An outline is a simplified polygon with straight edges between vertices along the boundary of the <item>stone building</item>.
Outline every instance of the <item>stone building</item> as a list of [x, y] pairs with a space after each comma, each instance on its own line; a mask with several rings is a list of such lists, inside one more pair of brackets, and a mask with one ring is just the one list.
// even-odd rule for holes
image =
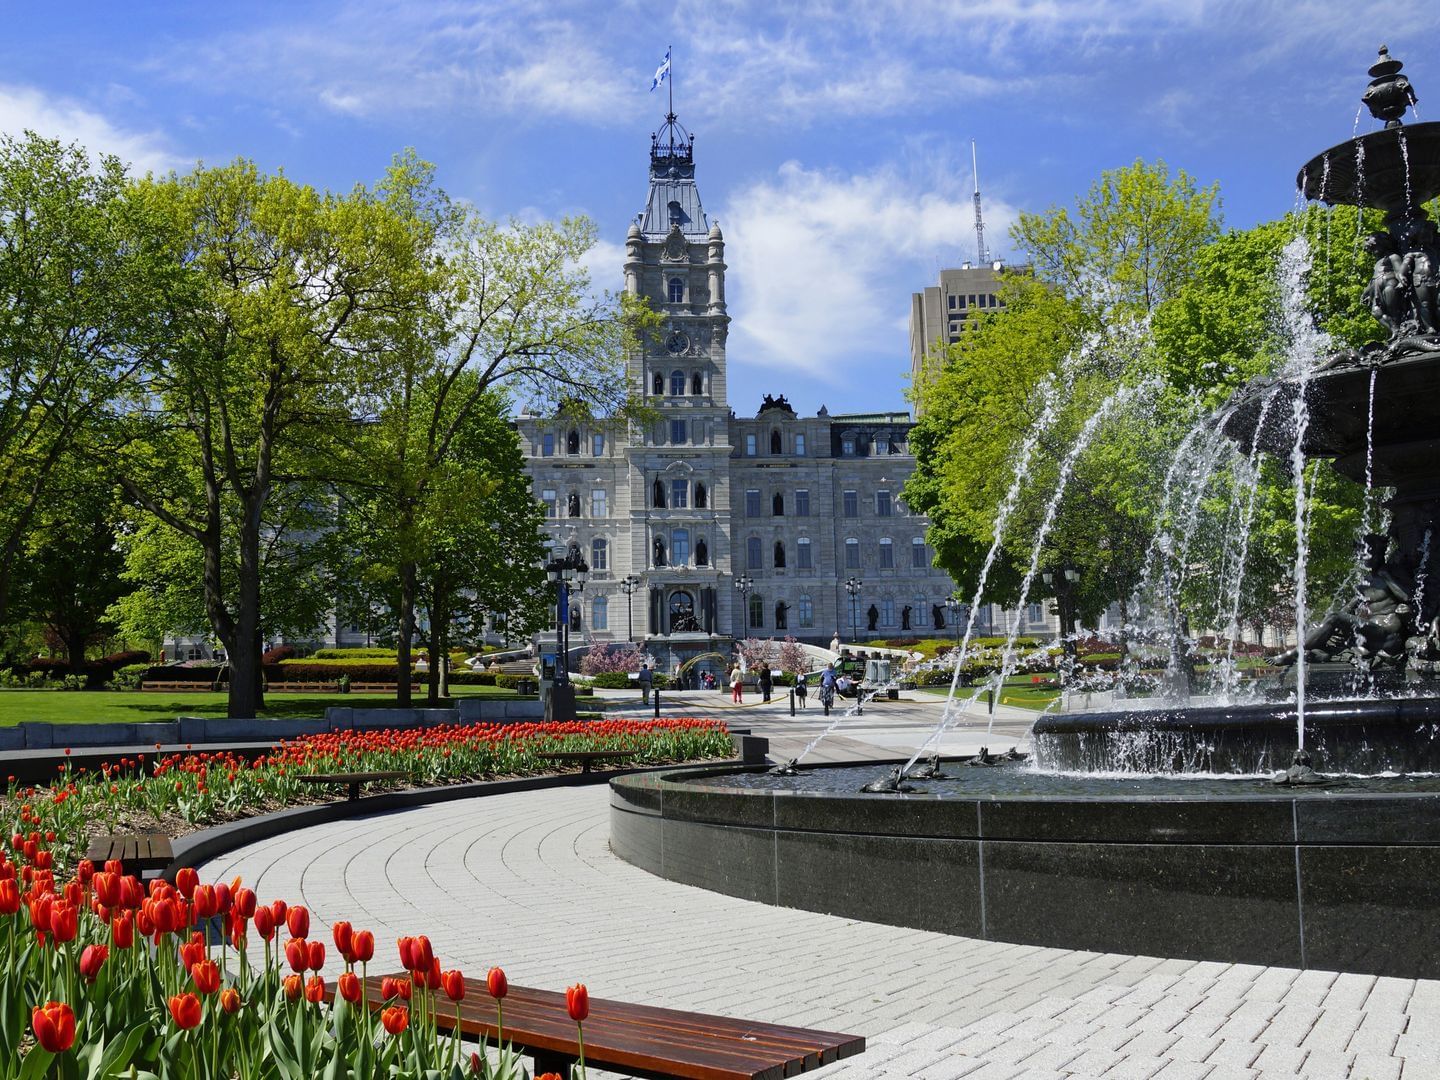
[[[667, 667], [706, 652], [728, 653], [735, 637], [793, 635], [804, 641], [953, 634], [955, 609], [944, 604], [955, 587], [925, 544], [926, 518], [910, 513], [898, 496], [915, 464], [907, 442], [912, 423], [905, 411], [800, 417], [781, 394], [736, 413], [728, 398], [725, 240], [720, 226], [706, 215], [697, 186], [694, 141], [671, 116], [651, 141], [647, 200], [628, 231], [623, 268], [626, 292], [647, 298], [665, 321], [659, 335], [630, 361], [628, 376], [660, 418], [643, 430], [569, 423], [552, 417], [524, 416], [517, 422], [537, 496], [545, 504], [551, 537], [560, 547], [578, 546], [591, 566], [590, 582], [572, 609], [572, 640], [641, 640]], [[1031, 605], [1037, 631], [1047, 624], [1039, 605]], [[850, 578], [862, 583], [853, 603], [845, 584]]]

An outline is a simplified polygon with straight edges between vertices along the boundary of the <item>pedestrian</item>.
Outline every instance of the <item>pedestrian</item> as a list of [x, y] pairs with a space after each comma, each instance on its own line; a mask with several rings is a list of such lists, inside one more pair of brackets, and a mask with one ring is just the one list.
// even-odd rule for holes
[[648, 665], [642, 663], [638, 675], [638, 681], [642, 696], [642, 704], [648, 706], [650, 699], [650, 693], [653, 681], [653, 677]]
[[764, 702], [768, 704], [771, 700], [773, 684], [771, 669], [768, 662], [761, 667], [758, 679], [760, 689]]
[[797, 675], [794, 689], [795, 697], [798, 707], [802, 709], [806, 707], [808, 691], [807, 686], [807, 679], [805, 675]]
[[828, 716], [833, 705], [837, 681], [834, 664], [830, 663], [820, 676], [820, 698], [824, 711], [824, 715]]
[[732, 692], [732, 701], [738, 704], [743, 702], [743, 676], [740, 665], [737, 663], [732, 668], [730, 674], [730, 680]]

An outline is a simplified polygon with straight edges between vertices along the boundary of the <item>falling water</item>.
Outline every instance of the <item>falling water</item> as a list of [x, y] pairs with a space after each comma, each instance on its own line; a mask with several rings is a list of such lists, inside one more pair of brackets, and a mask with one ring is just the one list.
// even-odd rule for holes
[[1363, 102], [1357, 109], [1355, 116], [1354, 123], [1352, 127], [1352, 139], [1354, 139], [1358, 133], [1358, 128], [1364, 109]]
[[1413, 602], [1414, 617], [1418, 622], [1423, 619], [1423, 605], [1426, 581], [1428, 576], [1428, 562], [1432, 533], [1431, 528], [1427, 527], [1423, 535], [1416, 572], [1416, 581]]
[[1373, 466], [1375, 397], [1378, 368], [1371, 368], [1369, 381], [1366, 438], [1365, 497], [1363, 513], [1365, 529], [1369, 529], [1373, 506]]
[[1413, 209], [1413, 200], [1410, 159], [1406, 134], [1403, 128], [1397, 128], [1397, 136], [1402, 158], [1405, 188], [1405, 205], [1407, 212]]

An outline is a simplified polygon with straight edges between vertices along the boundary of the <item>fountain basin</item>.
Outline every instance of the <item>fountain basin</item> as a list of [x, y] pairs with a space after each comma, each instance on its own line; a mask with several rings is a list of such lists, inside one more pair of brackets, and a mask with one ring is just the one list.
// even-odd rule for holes
[[1297, 185], [1307, 198], [1328, 203], [1378, 208], [1395, 217], [1412, 212], [1440, 192], [1440, 122], [1433, 121], [1373, 131], [1333, 147], [1310, 160], [1297, 175]]
[[860, 795], [857, 789], [895, 763], [874, 762], [860, 767], [817, 767], [792, 778], [765, 776], [763, 770], [701, 767], [630, 775], [611, 781], [611, 848], [619, 857], [658, 876], [751, 900], [895, 925], [1022, 944], [1415, 977], [1440, 977], [1440, 778], [1368, 780], [1344, 789], [1282, 789], [1263, 778], [1106, 778], [1046, 774], [1021, 765], [947, 769], [956, 780], [917, 782], [913, 795]]

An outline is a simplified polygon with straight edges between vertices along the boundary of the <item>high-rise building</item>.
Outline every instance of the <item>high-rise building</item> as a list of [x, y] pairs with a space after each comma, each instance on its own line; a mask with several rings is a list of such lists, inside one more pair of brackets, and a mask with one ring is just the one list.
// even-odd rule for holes
[[926, 366], [941, 353], [946, 345], [957, 343], [973, 318], [1004, 306], [999, 296], [1000, 276], [1005, 264], [997, 261], [983, 266], [973, 266], [967, 262], [956, 268], [940, 270], [938, 283], [912, 295], [909, 329], [912, 382], [917, 382]]

